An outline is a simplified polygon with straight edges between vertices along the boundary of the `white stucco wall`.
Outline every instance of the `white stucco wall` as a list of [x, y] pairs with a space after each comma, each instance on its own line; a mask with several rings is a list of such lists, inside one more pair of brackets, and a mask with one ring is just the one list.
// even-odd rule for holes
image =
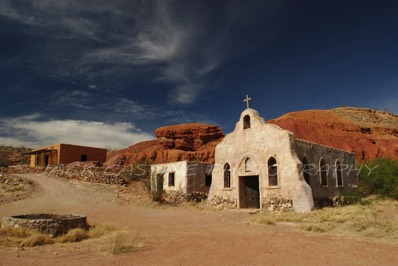
[[[163, 190], [167, 192], [172, 191], [181, 191], [185, 194], [188, 195], [194, 192], [208, 193], [209, 188], [205, 184], [205, 175], [212, 175], [213, 164], [207, 163], [194, 162], [186, 161], [181, 161], [179, 162], [168, 163], [162, 164], [156, 164], [151, 166], [151, 175], [162, 174], [163, 178]], [[174, 186], [169, 186], [169, 173], [171, 173], [174, 172]]]
[[[163, 174], [163, 187], [164, 191], [182, 191], [185, 195], [187, 192], [187, 161], [182, 161], [178, 162], [161, 164], [156, 164], [151, 166], [151, 175]], [[169, 186], [168, 182], [169, 180], [169, 173], [175, 172], [174, 182], [174, 186]]]
[[[261, 207], [265, 198], [275, 197], [279, 197], [293, 200], [293, 208], [299, 211], [309, 211], [313, 209], [313, 203], [311, 189], [305, 182], [303, 177], [300, 173], [301, 163], [297, 157], [294, 150], [294, 137], [292, 133], [272, 124], [266, 124], [263, 118], [259, 116], [258, 112], [252, 109], [247, 109], [243, 111], [234, 131], [226, 135], [222, 142], [217, 145], [215, 153], [215, 167], [213, 171], [213, 182], [209, 194], [209, 200], [216, 196], [237, 201], [239, 207], [239, 177], [259, 175], [260, 205]], [[279, 184], [275, 187], [270, 187], [268, 183], [268, 161], [271, 156], [277, 160]], [[224, 188], [224, 172], [223, 167], [227, 162], [231, 168], [231, 188]], [[251, 158], [253, 166], [251, 171], [245, 171], [245, 162], [246, 158]], [[250, 128], [244, 129], [243, 124], [243, 120], [246, 115], [250, 115]]]

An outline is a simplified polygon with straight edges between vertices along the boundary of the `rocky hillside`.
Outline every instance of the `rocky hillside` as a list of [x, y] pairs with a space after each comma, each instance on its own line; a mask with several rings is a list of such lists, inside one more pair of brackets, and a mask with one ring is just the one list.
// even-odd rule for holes
[[[268, 121], [294, 133], [296, 137], [302, 139], [345, 150], [355, 152], [358, 160], [366, 160], [381, 157], [391, 156], [398, 160], [398, 116], [387, 112], [372, 109], [348, 108], [337, 108], [330, 110], [312, 110], [289, 113], [273, 120]], [[117, 164], [137, 164], [143, 162], [163, 163], [184, 160], [196, 160], [204, 162], [214, 162], [214, 155], [215, 147], [223, 138], [224, 134], [220, 127], [206, 124], [183, 124], [161, 127], [155, 131], [156, 139], [139, 143], [124, 149], [108, 153], [108, 165]]]
[[22, 163], [23, 155], [23, 154], [28, 152], [32, 150], [31, 149], [23, 147], [16, 147], [0, 145], [0, 167], [2, 167], [10, 165], [16, 165]]
[[127, 148], [109, 153], [108, 158], [107, 165], [120, 164], [138, 164], [144, 162], [162, 163], [173, 162], [181, 160], [197, 160], [203, 162], [214, 162], [214, 156], [215, 146], [221, 141], [224, 136], [222, 129], [218, 126], [196, 123], [184, 124], [169, 126], [158, 128], [155, 132], [156, 139], [135, 144]]
[[358, 160], [366, 160], [378, 157], [385, 157], [390, 156], [398, 160], [398, 116], [388, 112], [364, 108], [343, 107], [330, 110], [312, 110], [289, 113], [278, 118], [268, 121], [294, 133], [296, 137], [302, 139], [346, 150], [355, 152]]

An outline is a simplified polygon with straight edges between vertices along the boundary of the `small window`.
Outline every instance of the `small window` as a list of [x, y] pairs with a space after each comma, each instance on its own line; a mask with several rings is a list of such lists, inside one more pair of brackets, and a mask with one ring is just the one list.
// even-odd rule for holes
[[273, 157], [271, 157], [268, 161], [268, 180], [269, 186], [278, 186], [278, 177], [277, 172], [278, 172], [276, 159]]
[[342, 187], [343, 185], [342, 171], [342, 167], [339, 161], [336, 161], [336, 169], [337, 185], [338, 187]]
[[247, 116], [244, 116], [243, 123], [243, 128], [246, 129], [250, 128], [251, 126], [250, 116], [249, 115], [245, 115]]
[[79, 161], [83, 162], [87, 161], [87, 155], [83, 155], [85, 154], [81, 155], [81, 160]]
[[251, 172], [253, 167], [252, 164], [252, 160], [250, 158], [246, 158], [245, 163], [245, 172]]
[[230, 166], [227, 162], [224, 166], [224, 188], [230, 188], [231, 184], [230, 179], [231, 179], [230, 172]]
[[212, 175], [210, 174], [206, 174], [205, 177], [205, 186], [207, 187], [211, 186], [212, 180]]
[[324, 186], [328, 186], [328, 182], [327, 177], [329, 168], [328, 170], [328, 167], [330, 167], [326, 164], [324, 159], [322, 158], [321, 158], [319, 166], [320, 166], [320, 173], [321, 185]]
[[168, 178], [168, 186], [170, 187], [174, 187], [175, 185], [175, 174], [174, 172], [170, 172]]

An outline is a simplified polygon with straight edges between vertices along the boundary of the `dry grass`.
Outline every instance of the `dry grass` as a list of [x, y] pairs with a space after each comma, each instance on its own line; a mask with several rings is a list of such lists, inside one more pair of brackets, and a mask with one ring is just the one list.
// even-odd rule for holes
[[6, 227], [4, 228], [0, 228], [0, 246], [11, 246], [13, 247], [18, 246], [22, 247], [37, 246], [55, 243], [51, 236], [39, 233], [39, 232], [32, 230], [21, 228], [16, 228]]
[[79, 242], [83, 240], [88, 239], [90, 236], [89, 232], [85, 230], [79, 228], [75, 228], [75, 229], [70, 230], [67, 234], [63, 235], [58, 238], [57, 237], [57, 242], [62, 243], [66, 243]]
[[97, 224], [92, 226], [91, 226], [89, 230], [89, 237], [92, 238], [99, 238], [109, 234], [118, 230], [117, 228], [111, 225], [103, 224]]
[[269, 225], [276, 225], [275, 219], [273, 217], [269, 216], [262, 215], [258, 215], [258, 217], [257, 215], [254, 221], [257, 223]]
[[107, 244], [104, 248], [103, 250], [107, 253], [111, 254], [112, 255], [117, 255], [125, 253], [131, 252], [137, 249], [139, 246], [137, 242], [137, 237], [136, 237], [131, 241], [129, 241], [126, 232], [118, 232], [112, 236], [109, 240]]
[[347, 236], [356, 236], [378, 238], [394, 240], [398, 240], [398, 201], [385, 200], [383, 201], [373, 201], [369, 206], [357, 205], [352, 205], [343, 207], [331, 208], [326, 208], [308, 213], [286, 212], [264, 212], [260, 213], [253, 218], [254, 222], [265, 224], [282, 223], [287, 222], [292, 223], [300, 230], [322, 233], [329, 233]]
[[18, 228], [8, 227], [0, 228], [0, 246], [9, 247], [29, 247], [45, 245], [56, 243], [66, 243], [79, 242], [90, 238], [92, 239], [99, 238], [112, 233], [118, 230], [117, 228], [109, 225], [94, 225], [88, 231], [78, 228], [70, 230], [67, 234], [54, 238], [50, 235], [40, 233], [34, 230], [22, 228]]
[[25, 247], [29, 247], [46, 245], [55, 243], [54, 239], [49, 235], [42, 234], [34, 232], [31, 236], [27, 238], [22, 240], [20, 246]]

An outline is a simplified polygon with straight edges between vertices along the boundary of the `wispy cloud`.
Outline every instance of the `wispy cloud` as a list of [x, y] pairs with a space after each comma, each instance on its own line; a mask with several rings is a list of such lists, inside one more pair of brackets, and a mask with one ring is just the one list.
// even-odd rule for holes
[[[146, 140], [153, 139], [152, 135], [140, 131], [131, 123], [108, 123], [92, 121], [74, 120], [57, 120], [41, 121], [39, 115], [28, 116], [13, 118], [4, 118], [0, 120], [0, 144], [33, 147], [37, 147], [59, 143], [66, 143], [107, 148], [123, 148], [138, 142]], [[8, 135], [12, 131], [12, 136]]]
[[[37, 34], [47, 36], [45, 44], [36, 48], [36, 61], [29, 62], [33, 65], [38, 61], [42, 62], [47, 71], [61, 77], [84, 79], [89, 85], [93, 80], [111, 76], [117, 78], [134, 76], [138, 79], [143, 71], [150, 71], [152, 82], [165, 84], [164, 88], [169, 90], [169, 103], [173, 105], [191, 105], [209, 85], [209, 74], [232, 58], [241, 56], [262, 43], [269, 40], [273, 33], [272, 29], [254, 39], [247, 38], [237, 39], [234, 34], [250, 31], [253, 21], [273, 17], [280, 5], [266, 0], [260, 5], [254, 2], [229, 1], [228, 8], [213, 6], [209, 7], [207, 1], [144, 1], [80, 1], [76, 0], [60, 1], [39, 0], [18, 2], [11, 0], [3, 0], [0, 4], [0, 15], [20, 24], [29, 25], [28, 34]], [[139, 67], [141, 72], [134, 71]]]

